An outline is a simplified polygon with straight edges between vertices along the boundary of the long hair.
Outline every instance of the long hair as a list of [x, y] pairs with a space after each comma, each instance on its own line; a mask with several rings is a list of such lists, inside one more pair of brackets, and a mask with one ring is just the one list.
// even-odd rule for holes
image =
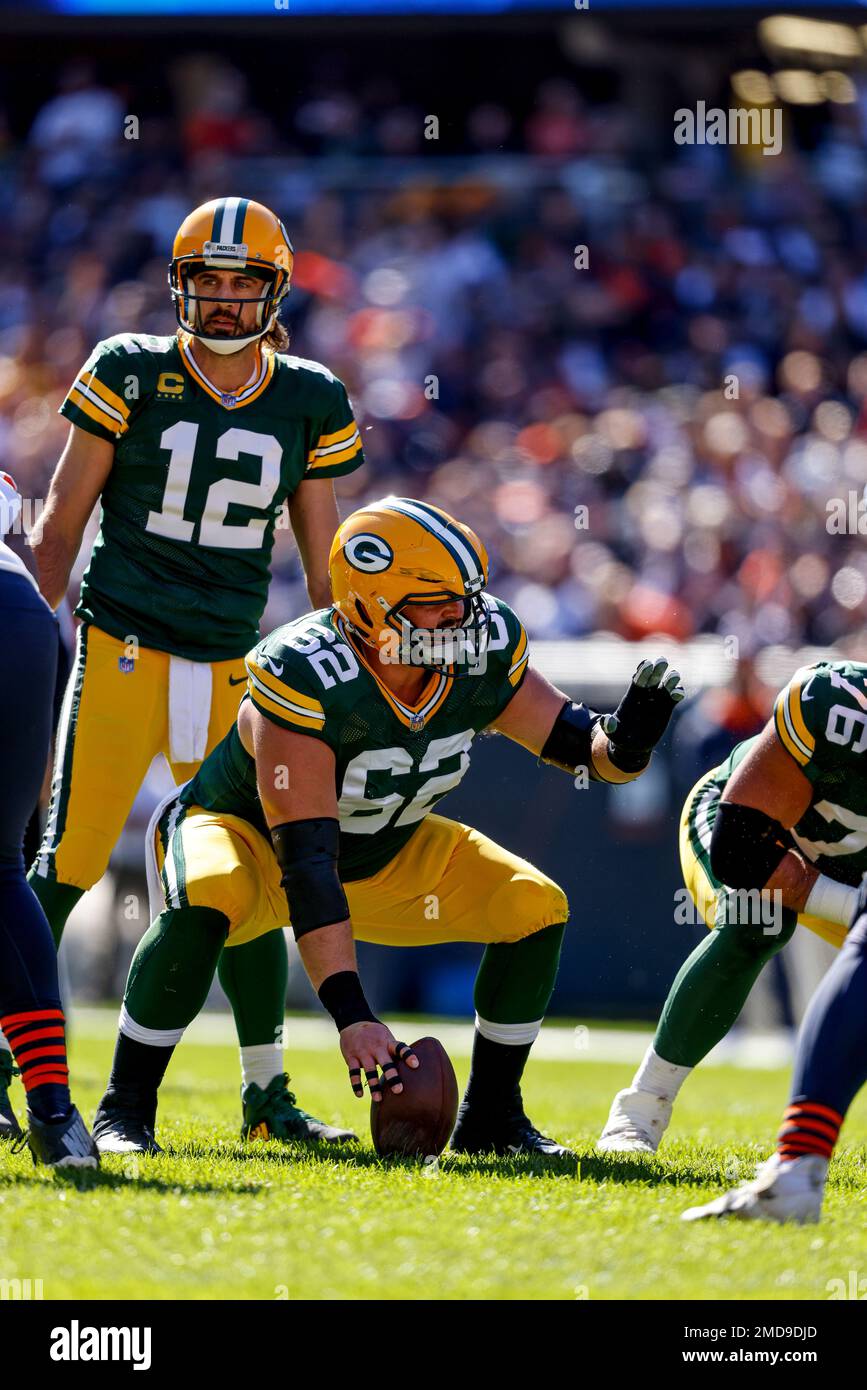
[[261, 341], [264, 348], [268, 348], [275, 352], [286, 352], [290, 342], [290, 334], [278, 318], [271, 330], [263, 336]]

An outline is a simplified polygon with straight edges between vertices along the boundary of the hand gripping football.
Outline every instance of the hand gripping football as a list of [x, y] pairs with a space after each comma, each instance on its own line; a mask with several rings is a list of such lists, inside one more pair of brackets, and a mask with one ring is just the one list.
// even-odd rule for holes
[[380, 1157], [392, 1155], [427, 1157], [442, 1154], [454, 1128], [458, 1105], [458, 1084], [452, 1064], [442, 1044], [434, 1037], [425, 1037], [411, 1045], [419, 1061], [419, 1069], [411, 1069], [403, 1062], [396, 1062], [403, 1089], [402, 1093], [395, 1095], [385, 1086], [381, 1102], [371, 1102], [371, 1132], [375, 1150]]

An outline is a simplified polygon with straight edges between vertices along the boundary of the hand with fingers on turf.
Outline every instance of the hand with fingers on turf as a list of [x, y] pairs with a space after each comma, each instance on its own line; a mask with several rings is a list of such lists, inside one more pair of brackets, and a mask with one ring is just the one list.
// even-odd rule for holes
[[654, 660], [642, 660], [615, 712], [601, 716], [600, 725], [610, 742], [609, 752], [612, 762], [625, 771], [638, 771], [646, 765], [653, 749], [663, 736], [675, 707], [686, 695], [678, 671], [670, 667], [665, 657]]
[[384, 1083], [395, 1094], [401, 1094], [403, 1087], [394, 1058], [413, 1068], [419, 1067], [419, 1061], [407, 1044], [397, 1041], [386, 1025], [378, 1022], [365, 1021], [350, 1025], [340, 1033], [340, 1049], [349, 1069], [350, 1084], [356, 1097], [363, 1097], [362, 1075], [366, 1079], [372, 1100], [381, 1102]]

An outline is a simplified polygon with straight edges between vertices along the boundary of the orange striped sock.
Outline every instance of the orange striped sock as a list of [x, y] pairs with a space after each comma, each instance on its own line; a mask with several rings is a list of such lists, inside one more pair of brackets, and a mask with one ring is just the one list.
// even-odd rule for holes
[[27, 1106], [39, 1119], [48, 1120], [61, 1117], [68, 1113], [71, 1103], [68, 1086], [68, 1070], [65, 1035], [65, 1019], [61, 1008], [50, 1007], [23, 1010], [0, 1017], [0, 1026], [9, 1044], [27, 1094]]
[[839, 1136], [839, 1132], [844, 1118], [839, 1112], [821, 1103], [806, 1100], [790, 1104], [784, 1113], [783, 1123], [777, 1135], [777, 1152], [782, 1162], [790, 1161], [808, 1154], [814, 1154], [830, 1159]]

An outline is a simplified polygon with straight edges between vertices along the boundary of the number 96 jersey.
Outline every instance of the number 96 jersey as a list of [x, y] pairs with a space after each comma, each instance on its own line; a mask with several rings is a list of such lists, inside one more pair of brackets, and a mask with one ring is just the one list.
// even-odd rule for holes
[[258, 626], [267, 596], [275, 526], [284, 504], [304, 478], [331, 478], [355, 470], [363, 460], [359, 434], [343, 384], [319, 363], [260, 349], [251, 381], [234, 395], [217, 390], [200, 371], [186, 338], [125, 334], [100, 342], [82, 369], [60, 410], [75, 426], [115, 444], [114, 463], [102, 493], [100, 529], [82, 587], [76, 615], [122, 641], [132, 633], [142, 645], [200, 662], [240, 658], [258, 638]]
[[[345, 882], [373, 876], [400, 851], [435, 804], [461, 781], [469, 765], [469, 749], [475, 734], [493, 723], [518, 689], [528, 668], [528, 638], [516, 614], [502, 601], [486, 595], [490, 616], [490, 640], [480, 668], [456, 679], [432, 672], [416, 706], [403, 705], [384, 685], [360, 643], [355, 642], [334, 609], [321, 610], [275, 630], [247, 656], [248, 696], [262, 715], [282, 727], [326, 742], [335, 754], [340, 826], [340, 874]], [[257, 794], [255, 768], [234, 727], [180, 794], [182, 803], [242, 817], [267, 836], [267, 828]]]

